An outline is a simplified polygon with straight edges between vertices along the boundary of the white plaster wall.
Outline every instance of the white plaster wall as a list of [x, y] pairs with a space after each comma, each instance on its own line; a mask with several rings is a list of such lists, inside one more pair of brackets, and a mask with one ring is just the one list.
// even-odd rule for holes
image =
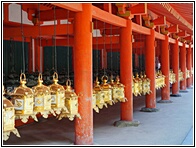
[[[13, 3], [9, 5], [9, 21], [20, 23], [21, 23], [21, 10], [21, 6], [17, 4]], [[28, 20], [27, 16], [27, 12], [23, 11], [22, 10], [23, 21], [22, 23], [24, 24], [28, 24], [33, 25], [33, 23], [29, 20]]]

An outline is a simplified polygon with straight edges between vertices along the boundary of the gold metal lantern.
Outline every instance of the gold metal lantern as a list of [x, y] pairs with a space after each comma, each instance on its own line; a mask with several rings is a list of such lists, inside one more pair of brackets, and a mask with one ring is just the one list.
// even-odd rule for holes
[[39, 73], [38, 80], [38, 85], [32, 88], [34, 93], [34, 112], [35, 114], [40, 113], [41, 113], [41, 114], [44, 118], [48, 118], [49, 113], [50, 114], [54, 114], [52, 115], [56, 116], [52, 108], [51, 107], [51, 93], [49, 87], [46, 86], [42, 84], [43, 82], [42, 75], [43, 74]]
[[155, 88], [158, 89], [162, 88], [166, 86], [165, 81], [165, 77], [162, 73], [162, 72], [158, 70], [158, 72], [156, 74], [155, 84]]
[[[6, 141], [8, 140], [11, 132], [15, 134], [18, 137], [20, 137], [20, 133], [19, 135], [18, 131], [15, 127], [15, 110], [13, 105], [12, 102], [7, 99], [3, 96], [2, 95], [3, 101], [3, 140]], [[3, 88], [3, 95], [4, 93], [4, 86]]]
[[53, 84], [49, 85], [49, 87], [51, 94], [51, 105], [52, 109], [56, 112], [55, 113], [59, 115], [61, 112], [63, 110], [67, 112], [68, 112], [67, 107], [65, 105], [65, 90], [63, 86], [58, 84], [57, 81], [58, 83], [58, 74], [55, 72], [54, 71], [53, 78]]
[[127, 101], [127, 98], [125, 96], [124, 87], [125, 87], [121, 82], [120, 84], [120, 79], [118, 75], [116, 78], [116, 82], [113, 82], [113, 76], [111, 76], [111, 81], [110, 85], [112, 86], [112, 99], [113, 99], [115, 103], [119, 101], [119, 102], [123, 102]]
[[98, 113], [99, 113], [99, 109], [96, 104], [96, 94], [95, 90], [93, 90], [93, 94], [92, 103], [92, 108]]
[[102, 82], [104, 82], [100, 85], [102, 89], [102, 90], [104, 93], [104, 102], [110, 105], [113, 105], [114, 101], [112, 99], [112, 89], [111, 85], [107, 83], [108, 79], [108, 77], [104, 75], [103, 77], [102, 75]]
[[75, 116], [79, 118], [80, 120], [81, 118], [81, 117], [79, 113], [78, 112], [78, 97], [71, 87], [71, 81], [68, 79], [66, 83], [65, 92], [65, 105], [68, 110], [68, 111], [63, 109], [58, 118], [60, 121], [64, 116], [65, 118], [68, 117], [71, 121], [73, 120]]
[[133, 82], [132, 80], [133, 84], [133, 94], [136, 96], [140, 95], [141, 97], [141, 91], [142, 87], [140, 86], [141, 84], [140, 80], [141, 82], [141, 80], [134, 78], [134, 75], [133, 78]]
[[170, 70], [169, 76], [169, 80], [170, 84], [174, 84], [176, 81], [176, 77], [174, 76], [176, 76], [174, 72], [173, 74], [173, 70]]
[[180, 68], [179, 71], [179, 81], [183, 81], [184, 80], [183, 73]]
[[186, 78], [190, 78], [190, 69], [189, 71], [186, 67]]
[[100, 109], [102, 109], [104, 105], [107, 109], [107, 105], [104, 100], [105, 96], [105, 94], [102, 90], [101, 86], [99, 85], [100, 81], [99, 83], [98, 78], [97, 76], [96, 78], [93, 89], [93, 96], [97, 97], [96, 98], [96, 106]]
[[142, 80], [142, 94], [144, 95], [149, 94], [153, 91], [150, 90], [150, 79], [146, 77], [146, 74], [140, 76]]
[[15, 89], [13, 93], [12, 95], [11, 93], [12, 98], [11, 100], [14, 105], [15, 109], [15, 112], [16, 118], [22, 119], [20, 120], [24, 123], [26, 123], [27, 122], [29, 117], [31, 117], [36, 121], [38, 121], [36, 116], [33, 110], [34, 104], [34, 94], [32, 90], [33, 89], [28, 88], [25, 84], [26, 84], [26, 75], [23, 73], [21, 73], [20, 78], [20, 86], [16, 88]]

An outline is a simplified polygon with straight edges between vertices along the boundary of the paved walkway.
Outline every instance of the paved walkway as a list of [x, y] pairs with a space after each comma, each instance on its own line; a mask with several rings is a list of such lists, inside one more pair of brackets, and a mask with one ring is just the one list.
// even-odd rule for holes
[[[137, 127], [126, 127], [122, 128], [114, 127], [113, 124], [116, 121], [120, 119], [120, 102], [108, 108], [101, 109], [99, 114], [94, 111], [94, 144], [103, 146], [104, 145], [122, 145], [139, 146], [156, 145], [154, 146], [166, 145], [164, 146], [173, 145], [177, 146], [184, 145], [193, 145], [193, 133], [194, 129], [193, 118], [193, 104], [194, 106], [193, 97], [193, 89], [188, 89], [189, 93], [181, 93], [182, 97], [171, 97], [172, 103], [157, 103], [158, 112], [140, 112], [140, 109], [145, 106], [145, 97], [134, 97], [134, 120], [140, 121], [141, 124]], [[64, 119], [59, 121], [52, 117], [48, 119], [43, 119], [38, 123], [34, 123], [17, 128], [21, 135], [21, 138], [17, 138], [12, 134], [10, 138], [7, 142], [4, 142], [5, 145], [61, 145], [68, 145], [73, 144], [74, 140], [74, 122], [67, 119]], [[157, 101], [161, 99], [160, 96], [160, 89], [157, 93]]]

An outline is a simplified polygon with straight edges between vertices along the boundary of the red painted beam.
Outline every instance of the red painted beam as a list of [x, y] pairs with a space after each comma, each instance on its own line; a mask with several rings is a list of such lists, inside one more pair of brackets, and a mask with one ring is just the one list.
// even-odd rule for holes
[[59, 7], [70, 10], [71, 11], [78, 12], [83, 10], [82, 5], [84, 4], [80, 3], [50, 3], [52, 4]]
[[126, 27], [126, 19], [121, 18], [115, 15], [111, 14], [110, 13], [100, 9], [95, 6], [92, 6], [92, 16], [93, 18], [104, 22], [107, 23], [117, 26], [122, 27]]
[[[23, 27], [23, 31], [24, 37], [31, 37], [35, 38], [39, 36], [39, 34], [43, 35], [44, 36], [53, 36], [54, 34], [54, 27], [53, 25], [50, 25], [46, 26], [41, 26], [40, 28], [41, 32], [40, 34], [39, 31], [39, 26]], [[6, 38], [13, 38], [22, 36], [21, 32], [21, 28], [19, 27], [11, 27], [13, 28], [4, 27], [3, 37]], [[56, 25], [56, 35], [64, 35], [68, 33], [71, 34], [73, 34], [73, 24], [63, 24], [59, 25]], [[68, 25], [69, 31], [67, 28]]]

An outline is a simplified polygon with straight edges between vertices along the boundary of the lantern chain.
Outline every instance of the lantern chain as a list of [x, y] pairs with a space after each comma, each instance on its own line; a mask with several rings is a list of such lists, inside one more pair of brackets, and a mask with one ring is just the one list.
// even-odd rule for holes
[[112, 24], [111, 26], [110, 33], [110, 37], [111, 51], [111, 58], [110, 56], [111, 60], [111, 76], [113, 72], [112, 69], [113, 71], [113, 58], [112, 60], [113, 56], [112, 45], [112, 37], [113, 39], [112, 30]]
[[57, 54], [56, 51], [57, 53], [56, 48], [56, 6], [54, 6], [54, 68], [57, 73]]
[[21, 5], [21, 28], [22, 42], [22, 65], [23, 69], [21, 71], [25, 72], [25, 60], [24, 47], [24, 38], [23, 25], [23, 20], [22, 7], [22, 3]]
[[[40, 19], [41, 21], [40, 16], [40, 2], [38, 5], [39, 19], [39, 41], [40, 51], [41, 49], [41, 28]], [[41, 61], [41, 55], [40, 57], [40, 63]]]
[[97, 64], [96, 62], [97, 66], [97, 70], [96, 74], [98, 77], [98, 50], [99, 52], [98, 47], [98, 39], [97, 30], [98, 26], [97, 23], [97, 19], [96, 21], [96, 52], [97, 50], [96, 56]]
[[67, 62], [68, 76], [68, 80], [70, 78], [69, 73], [69, 55], [70, 57], [69, 52], [69, 10], [67, 10], [67, 37], [68, 47], [67, 58]]
[[[105, 36], [107, 35], [105, 34], [105, 22], [104, 22], [103, 36], [104, 36], [104, 53], [106, 49], [105, 49]], [[104, 75], [106, 75], [105, 65], [104, 65]], [[105, 63], [104, 63], [105, 64]]]

